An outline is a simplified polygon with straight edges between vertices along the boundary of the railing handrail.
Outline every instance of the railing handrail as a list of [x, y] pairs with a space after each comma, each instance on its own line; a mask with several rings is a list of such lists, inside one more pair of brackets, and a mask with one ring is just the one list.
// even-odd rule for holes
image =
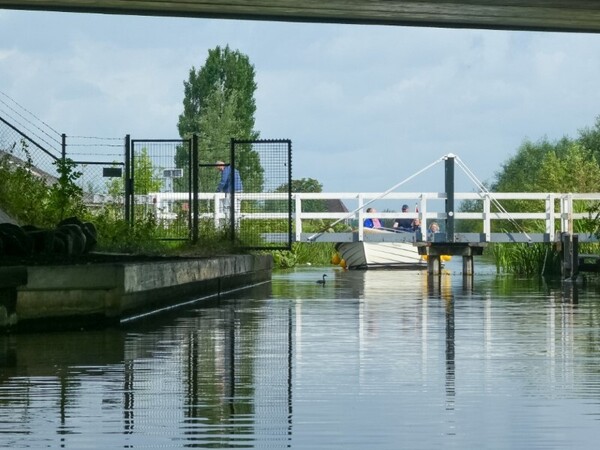
[[[363, 221], [368, 218], [390, 219], [399, 218], [418, 218], [421, 223], [421, 235], [427, 236], [427, 227], [431, 221], [442, 221], [447, 218], [442, 203], [446, 198], [446, 194], [437, 192], [395, 192], [386, 194], [385, 198], [381, 198], [381, 193], [373, 192], [328, 192], [324, 193], [293, 193], [292, 198], [295, 203], [295, 211], [301, 211], [293, 214], [296, 241], [303, 240], [302, 221], [312, 219], [355, 220], [359, 240], [363, 239]], [[482, 220], [484, 233], [480, 233], [479, 240], [491, 241], [492, 220], [543, 220], [545, 224], [545, 239], [556, 240], [558, 233], [573, 233], [573, 221], [590, 218], [589, 213], [585, 212], [578, 213], [574, 212], [574, 201], [600, 202], [600, 193], [544, 193], [502, 192], [496, 193], [458, 192], [454, 194], [455, 200], [478, 200], [482, 202], [481, 211], [453, 213], [455, 220]], [[312, 200], [329, 200], [353, 200], [357, 202], [357, 209], [347, 212], [302, 212], [302, 202]], [[380, 211], [368, 214], [362, 206], [373, 199], [384, 200], [414, 201], [419, 210], [404, 213], [393, 211]], [[168, 203], [175, 201], [186, 201], [190, 198], [187, 192], [180, 193], [152, 193], [138, 197], [136, 203], [152, 203], [160, 213], [161, 209], [168, 209]], [[534, 207], [531, 212], [515, 212], [495, 210], [493, 203], [507, 200], [543, 201], [543, 205]], [[212, 202], [215, 213], [204, 213], [201, 217], [212, 216], [217, 224], [226, 217], [221, 205], [226, 193], [199, 193], [197, 199]], [[244, 192], [234, 194], [242, 200], [287, 200], [287, 193]], [[288, 216], [281, 213], [258, 213], [244, 212], [241, 217], [246, 220], [259, 219], [280, 219]], [[556, 222], [560, 223], [557, 230]], [[528, 235], [525, 229], [523, 234]]]

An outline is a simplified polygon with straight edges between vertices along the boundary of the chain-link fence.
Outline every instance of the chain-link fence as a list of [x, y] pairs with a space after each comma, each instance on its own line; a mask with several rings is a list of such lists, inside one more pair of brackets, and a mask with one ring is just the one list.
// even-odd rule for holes
[[[10, 163], [29, 167], [36, 175], [44, 178], [49, 186], [59, 180], [58, 163], [63, 157], [74, 162], [75, 183], [82, 189], [84, 203], [93, 213], [109, 210], [113, 218], [126, 220], [135, 227], [136, 221], [155, 221], [159, 239], [195, 240], [204, 232], [227, 230], [230, 236], [248, 249], [290, 249], [292, 240], [291, 164], [291, 140], [262, 140], [250, 141], [232, 140], [217, 147], [204, 142], [200, 151], [197, 137], [186, 140], [132, 140], [127, 136], [123, 138], [103, 138], [60, 134], [47, 125], [34, 125], [18, 114], [11, 114], [8, 119], [3, 117], [4, 109], [0, 111], [0, 156]], [[231, 161], [223, 161], [223, 165], [241, 173], [243, 190], [230, 192], [225, 189], [218, 190], [220, 175], [216, 162], [212, 160], [217, 154], [224, 155], [229, 153]], [[1, 99], [3, 107], [8, 104]]]
[[82, 189], [84, 204], [93, 212], [99, 212], [105, 209], [109, 208], [113, 217], [120, 219], [125, 219], [124, 208], [125, 164], [126, 138], [106, 138], [82, 136], [65, 136], [65, 156], [76, 163], [74, 169], [79, 175], [75, 182]]
[[35, 175], [42, 177], [47, 183], [51, 184], [57, 181], [58, 177], [57, 167], [55, 163], [61, 157], [60, 147], [61, 141], [54, 142], [50, 141], [50, 145], [42, 145], [25, 133], [21, 131], [14, 125], [2, 117], [0, 117], [0, 155], [8, 160], [11, 164], [18, 165], [22, 167], [30, 167]]
[[125, 138], [104, 138], [80, 136], [68, 136], [59, 133], [41, 121], [34, 122], [26, 116], [27, 111], [20, 111], [3, 100], [1, 104], [3, 114], [7, 111], [11, 113], [8, 117], [0, 116], [0, 157], [8, 166], [25, 168], [35, 175], [43, 179], [47, 186], [51, 186], [59, 181], [59, 162], [64, 158], [75, 162], [72, 168], [73, 182], [82, 189], [84, 203], [92, 212], [108, 207], [112, 209], [114, 218], [124, 218], [124, 172]]
[[243, 174], [245, 169], [246, 176], [243, 180], [243, 191], [232, 195], [234, 202], [236, 195], [241, 203], [239, 211], [234, 211], [233, 229], [243, 246], [250, 249], [290, 249], [292, 240], [291, 167], [291, 140], [267, 140], [245, 141], [232, 140], [232, 166], [237, 169]]
[[132, 190], [133, 197], [131, 213], [131, 219], [134, 224], [140, 220], [156, 220], [158, 236], [162, 239], [186, 240], [192, 238], [191, 232], [193, 228], [192, 218], [194, 189], [192, 185], [193, 168], [192, 161], [194, 153], [191, 149], [192, 139], [186, 140], [131, 140], [131, 146], [130, 177], [133, 183]]

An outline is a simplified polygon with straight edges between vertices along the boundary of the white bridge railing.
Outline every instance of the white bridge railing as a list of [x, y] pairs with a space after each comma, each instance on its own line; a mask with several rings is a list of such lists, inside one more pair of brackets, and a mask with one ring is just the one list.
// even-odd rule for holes
[[[600, 202], [600, 193], [471, 193], [454, 193], [455, 207], [455, 230], [460, 229], [460, 220], [475, 220], [481, 222], [480, 233], [455, 233], [455, 242], [559, 242], [561, 233], [573, 233], [577, 230], [576, 223], [595, 219], [588, 211]], [[368, 218], [388, 219], [405, 218], [417, 218], [421, 221], [420, 229], [423, 240], [436, 238], [427, 233], [428, 226], [434, 220], [443, 226], [446, 217], [445, 206], [446, 194], [430, 192], [399, 192], [386, 194], [376, 193], [293, 193], [292, 197], [297, 213], [293, 214], [295, 241], [310, 242], [340, 242], [360, 240], [385, 240], [406, 241], [415, 239], [414, 233], [398, 233], [393, 237], [382, 237], [364, 233], [363, 221]], [[154, 193], [136, 197], [136, 204], [144, 203], [152, 206], [158, 218], [166, 219], [175, 218], [176, 204], [180, 205], [188, 201], [188, 193]], [[210, 213], [201, 214], [201, 218], [214, 220], [217, 227], [228, 217], [223, 209], [224, 193], [199, 193], [198, 198], [201, 202], [208, 202]], [[338, 233], [329, 232], [311, 233], [304, 230], [303, 222], [318, 219], [334, 223], [343, 222], [354, 225], [354, 232]], [[303, 203], [312, 200], [340, 200], [347, 208], [349, 212], [301, 212]], [[272, 201], [287, 201], [287, 195], [278, 193], [243, 193], [235, 195], [243, 201], [248, 200], [258, 201], [265, 205]], [[268, 219], [287, 219], [287, 213], [266, 212], [242, 212], [241, 220]], [[520, 232], [492, 232], [494, 222], [508, 220], [520, 225]], [[505, 210], [503, 204], [508, 200], [516, 200], [532, 210], [527, 212], [513, 212]], [[478, 212], [459, 212], [460, 203], [465, 200], [478, 201]], [[592, 233], [580, 234], [579, 242], [598, 241]], [[402, 204], [411, 205], [411, 212], [399, 213]], [[377, 213], [366, 213], [368, 206], [376, 207]], [[531, 226], [531, 220], [538, 220], [537, 230]], [[539, 221], [543, 221], [545, 229], [540, 233]], [[274, 234], [269, 239], [283, 239]]]

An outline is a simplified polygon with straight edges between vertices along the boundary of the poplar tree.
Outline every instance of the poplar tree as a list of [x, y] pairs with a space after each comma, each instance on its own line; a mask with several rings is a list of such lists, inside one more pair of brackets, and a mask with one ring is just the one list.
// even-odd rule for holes
[[[218, 46], [208, 52], [206, 63], [198, 71], [194, 67], [190, 70], [188, 80], [184, 82], [183, 113], [179, 116], [178, 127], [181, 138], [188, 138], [195, 133], [199, 138], [199, 164], [211, 164], [218, 160], [230, 162], [230, 143], [232, 138], [239, 140], [257, 140], [260, 134], [254, 130], [256, 105], [254, 95], [257, 87], [254, 68], [247, 56], [228, 47], [222, 48]], [[245, 191], [261, 192], [264, 181], [264, 173], [259, 156], [249, 145], [239, 145], [236, 154], [236, 167], [239, 171], [243, 181]], [[213, 193], [219, 180], [218, 172], [211, 168], [201, 168], [199, 176], [200, 191]], [[187, 167], [189, 152], [188, 148], [180, 147], [175, 158], [177, 167]]]

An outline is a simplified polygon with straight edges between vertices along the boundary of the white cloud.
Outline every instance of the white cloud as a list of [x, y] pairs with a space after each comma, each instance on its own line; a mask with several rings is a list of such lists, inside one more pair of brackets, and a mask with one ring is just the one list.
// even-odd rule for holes
[[0, 61], [7, 59], [16, 53], [15, 52], [15, 51], [7, 49], [2, 49], [4, 50], [0, 50]]
[[[68, 134], [120, 137], [127, 133], [144, 138], [177, 138], [176, 124], [182, 108], [183, 83], [192, 67], [201, 67], [211, 47], [228, 45], [248, 55], [256, 70], [258, 89], [256, 123], [263, 138], [291, 138], [294, 151], [294, 177], [317, 177], [329, 191], [354, 190], [384, 190], [447, 152], [457, 153], [483, 179], [489, 179], [525, 138], [558, 138], [592, 124], [600, 109], [600, 36], [596, 35], [311, 24], [302, 24], [22, 12], [8, 12], [0, 30], [0, 88], [53, 127]], [[417, 181], [429, 191], [431, 176]]]

